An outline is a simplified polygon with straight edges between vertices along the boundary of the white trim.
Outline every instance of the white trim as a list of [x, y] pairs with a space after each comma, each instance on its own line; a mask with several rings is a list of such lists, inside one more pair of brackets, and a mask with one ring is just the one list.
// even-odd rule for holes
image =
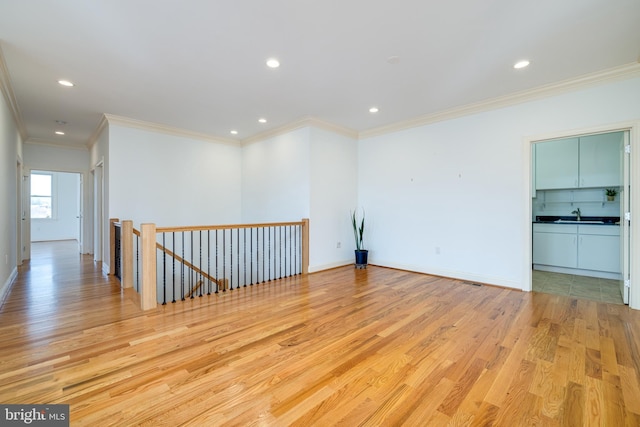
[[29, 138], [23, 142], [25, 144], [47, 146], [57, 148], [66, 148], [75, 150], [88, 151], [88, 147], [83, 145], [83, 146], [64, 144], [55, 141], [43, 139], [35, 138]]
[[[241, 144], [239, 141], [229, 138], [224, 138], [187, 130], [173, 127], [157, 123], [148, 122], [109, 114], [104, 114], [104, 117], [109, 124], [117, 125], [126, 127], [139, 129], [186, 138], [202, 140], [209, 142], [228, 144], [237, 146]], [[97, 136], [97, 131], [93, 133]], [[102, 120], [100, 126], [103, 126]]]
[[[640, 120], [635, 122], [629, 131], [629, 143], [631, 146], [630, 160], [631, 172], [631, 201], [630, 210], [632, 214], [631, 218], [640, 216]], [[636, 226], [630, 227], [630, 239], [631, 243], [630, 248], [630, 259], [637, 261], [632, 263], [630, 274], [631, 286], [629, 290], [629, 307], [633, 309], [640, 310], [640, 261], [640, 227]]]
[[0, 91], [3, 95], [10, 110], [22, 139], [24, 141], [27, 137], [27, 133], [26, 129], [15, 94], [12, 87], [11, 79], [4, 57], [1, 44], [0, 46]]
[[[631, 212], [640, 212], [640, 159], [640, 121], [628, 121], [593, 127], [561, 131], [539, 135], [523, 137], [524, 156], [522, 168], [523, 169], [525, 190], [523, 193], [526, 198], [523, 205], [527, 207], [523, 214], [523, 218], [528, 226], [522, 228], [525, 234], [522, 241], [527, 242], [523, 260], [524, 270], [522, 274], [523, 291], [531, 291], [532, 287], [532, 224], [531, 217], [532, 207], [531, 144], [541, 141], [570, 136], [619, 131], [629, 131], [632, 150], [631, 156]], [[631, 267], [631, 283], [629, 307], [640, 311], [640, 262], [634, 262]], [[639, 259], [637, 254], [640, 254], [640, 227], [631, 227], [631, 237], [630, 258], [634, 260]]]
[[606, 70], [581, 76], [566, 80], [503, 96], [457, 107], [447, 110], [437, 112], [365, 131], [359, 132], [359, 139], [377, 136], [443, 121], [506, 107], [542, 98], [554, 96], [564, 93], [600, 84], [606, 82], [621, 80], [640, 76], [640, 63], [636, 62]]
[[586, 270], [571, 268], [553, 266], [537, 264], [533, 264], [533, 270], [549, 272], [556, 272], [558, 273], [574, 275], [590, 277], [594, 277], [613, 280], [622, 280], [622, 274], [602, 271], [590, 270]]
[[308, 271], [309, 273], [313, 273], [317, 272], [331, 269], [355, 264], [353, 259], [350, 260], [346, 260], [320, 265], [313, 266], [309, 266]]
[[11, 289], [14, 282], [17, 277], [18, 272], [17, 267], [14, 267], [14, 268], [9, 277], [0, 290], [0, 307], [2, 307], [8, 294]]
[[325, 130], [351, 138], [356, 139], [358, 138], [358, 132], [351, 129], [347, 128], [328, 122], [312, 117], [306, 117], [286, 125], [260, 133], [254, 136], [242, 140], [242, 146], [247, 145], [285, 134], [304, 127], [313, 127]]
[[404, 264], [380, 262], [376, 260], [373, 264], [370, 260], [368, 264], [372, 265], [414, 272], [457, 280], [470, 281], [504, 288], [520, 290], [523, 287], [521, 283], [502, 277], [480, 275], [466, 272], [436, 268], [425, 268], [420, 266]]
[[239, 140], [210, 135], [169, 126], [105, 113], [86, 145], [90, 148], [94, 144], [107, 123], [183, 137], [233, 145], [246, 145], [291, 132], [304, 127], [314, 127], [322, 129], [358, 140], [400, 131], [412, 128], [483, 112], [531, 101], [601, 84], [607, 82], [622, 80], [640, 76], [640, 63], [636, 62], [605, 70], [499, 97], [464, 105], [375, 128], [359, 132], [315, 117], [304, 117], [291, 123]]
[[89, 149], [90, 149], [95, 145], [104, 129], [108, 124], [106, 116], [103, 114], [98, 125], [90, 137], [86, 144]]

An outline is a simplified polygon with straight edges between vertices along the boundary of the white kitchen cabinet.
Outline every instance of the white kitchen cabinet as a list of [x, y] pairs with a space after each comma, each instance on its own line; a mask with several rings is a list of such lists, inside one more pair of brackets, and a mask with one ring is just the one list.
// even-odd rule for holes
[[577, 268], [577, 225], [551, 224], [534, 224], [533, 231], [533, 264], [539, 264], [570, 268]]
[[611, 187], [619, 187], [621, 182], [623, 132], [610, 133], [548, 141], [535, 144], [535, 161], [534, 176], [537, 190], [554, 189]]
[[622, 156], [623, 132], [615, 132], [581, 137], [579, 141], [579, 187], [617, 187], [621, 185]]
[[620, 261], [620, 247], [619, 226], [557, 224], [543, 224], [535, 223], [533, 227], [533, 264], [537, 266], [543, 266], [568, 269], [561, 272], [585, 275], [591, 275], [595, 272], [602, 272], [610, 274], [620, 274], [621, 270]]
[[573, 188], [578, 187], [579, 183], [578, 179], [579, 167], [578, 156], [579, 138], [568, 138], [566, 139], [537, 143], [535, 149], [535, 167], [536, 189], [552, 189]]
[[578, 268], [583, 269], [619, 273], [621, 272], [620, 257], [620, 246], [619, 227], [606, 226], [580, 225], [578, 228]]

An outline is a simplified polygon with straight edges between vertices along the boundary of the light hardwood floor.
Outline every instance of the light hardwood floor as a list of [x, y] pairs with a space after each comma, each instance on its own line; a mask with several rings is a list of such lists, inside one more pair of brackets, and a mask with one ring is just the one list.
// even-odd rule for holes
[[90, 257], [77, 255], [75, 246], [64, 244], [33, 244], [33, 260], [25, 265], [0, 312], [0, 403], [69, 403], [72, 426], [143, 425], [358, 426], [430, 426], [447, 425], [510, 426], [640, 426], [640, 313], [625, 306], [556, 295], [515, 291], [372, 266], [365, 270], [346, 267], [163, 306], [143, 314], [115, 281], [102, 275]]

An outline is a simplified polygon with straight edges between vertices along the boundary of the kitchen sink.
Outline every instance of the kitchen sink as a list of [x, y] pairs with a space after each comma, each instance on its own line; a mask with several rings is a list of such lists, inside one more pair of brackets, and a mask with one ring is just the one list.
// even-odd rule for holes
[[585, 221], [579, 220], [566, 220], [560, 219], [553, 222], [557, 223], [561, 223], [576, 224], [604, 224], [604, 221], [595, 221], [583, 220]]

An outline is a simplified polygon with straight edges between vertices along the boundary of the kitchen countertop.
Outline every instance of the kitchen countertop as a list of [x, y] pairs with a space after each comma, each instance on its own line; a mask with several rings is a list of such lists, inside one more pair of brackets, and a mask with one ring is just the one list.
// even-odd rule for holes
[[563, 224], [573, 224], [596, 225], [620, 225], [620, 217], [604, 217], [586, 216], [582, 216], [580, 221], [576, 221], [576, 216], [537, 216], [533, 222], [534, 223]]

